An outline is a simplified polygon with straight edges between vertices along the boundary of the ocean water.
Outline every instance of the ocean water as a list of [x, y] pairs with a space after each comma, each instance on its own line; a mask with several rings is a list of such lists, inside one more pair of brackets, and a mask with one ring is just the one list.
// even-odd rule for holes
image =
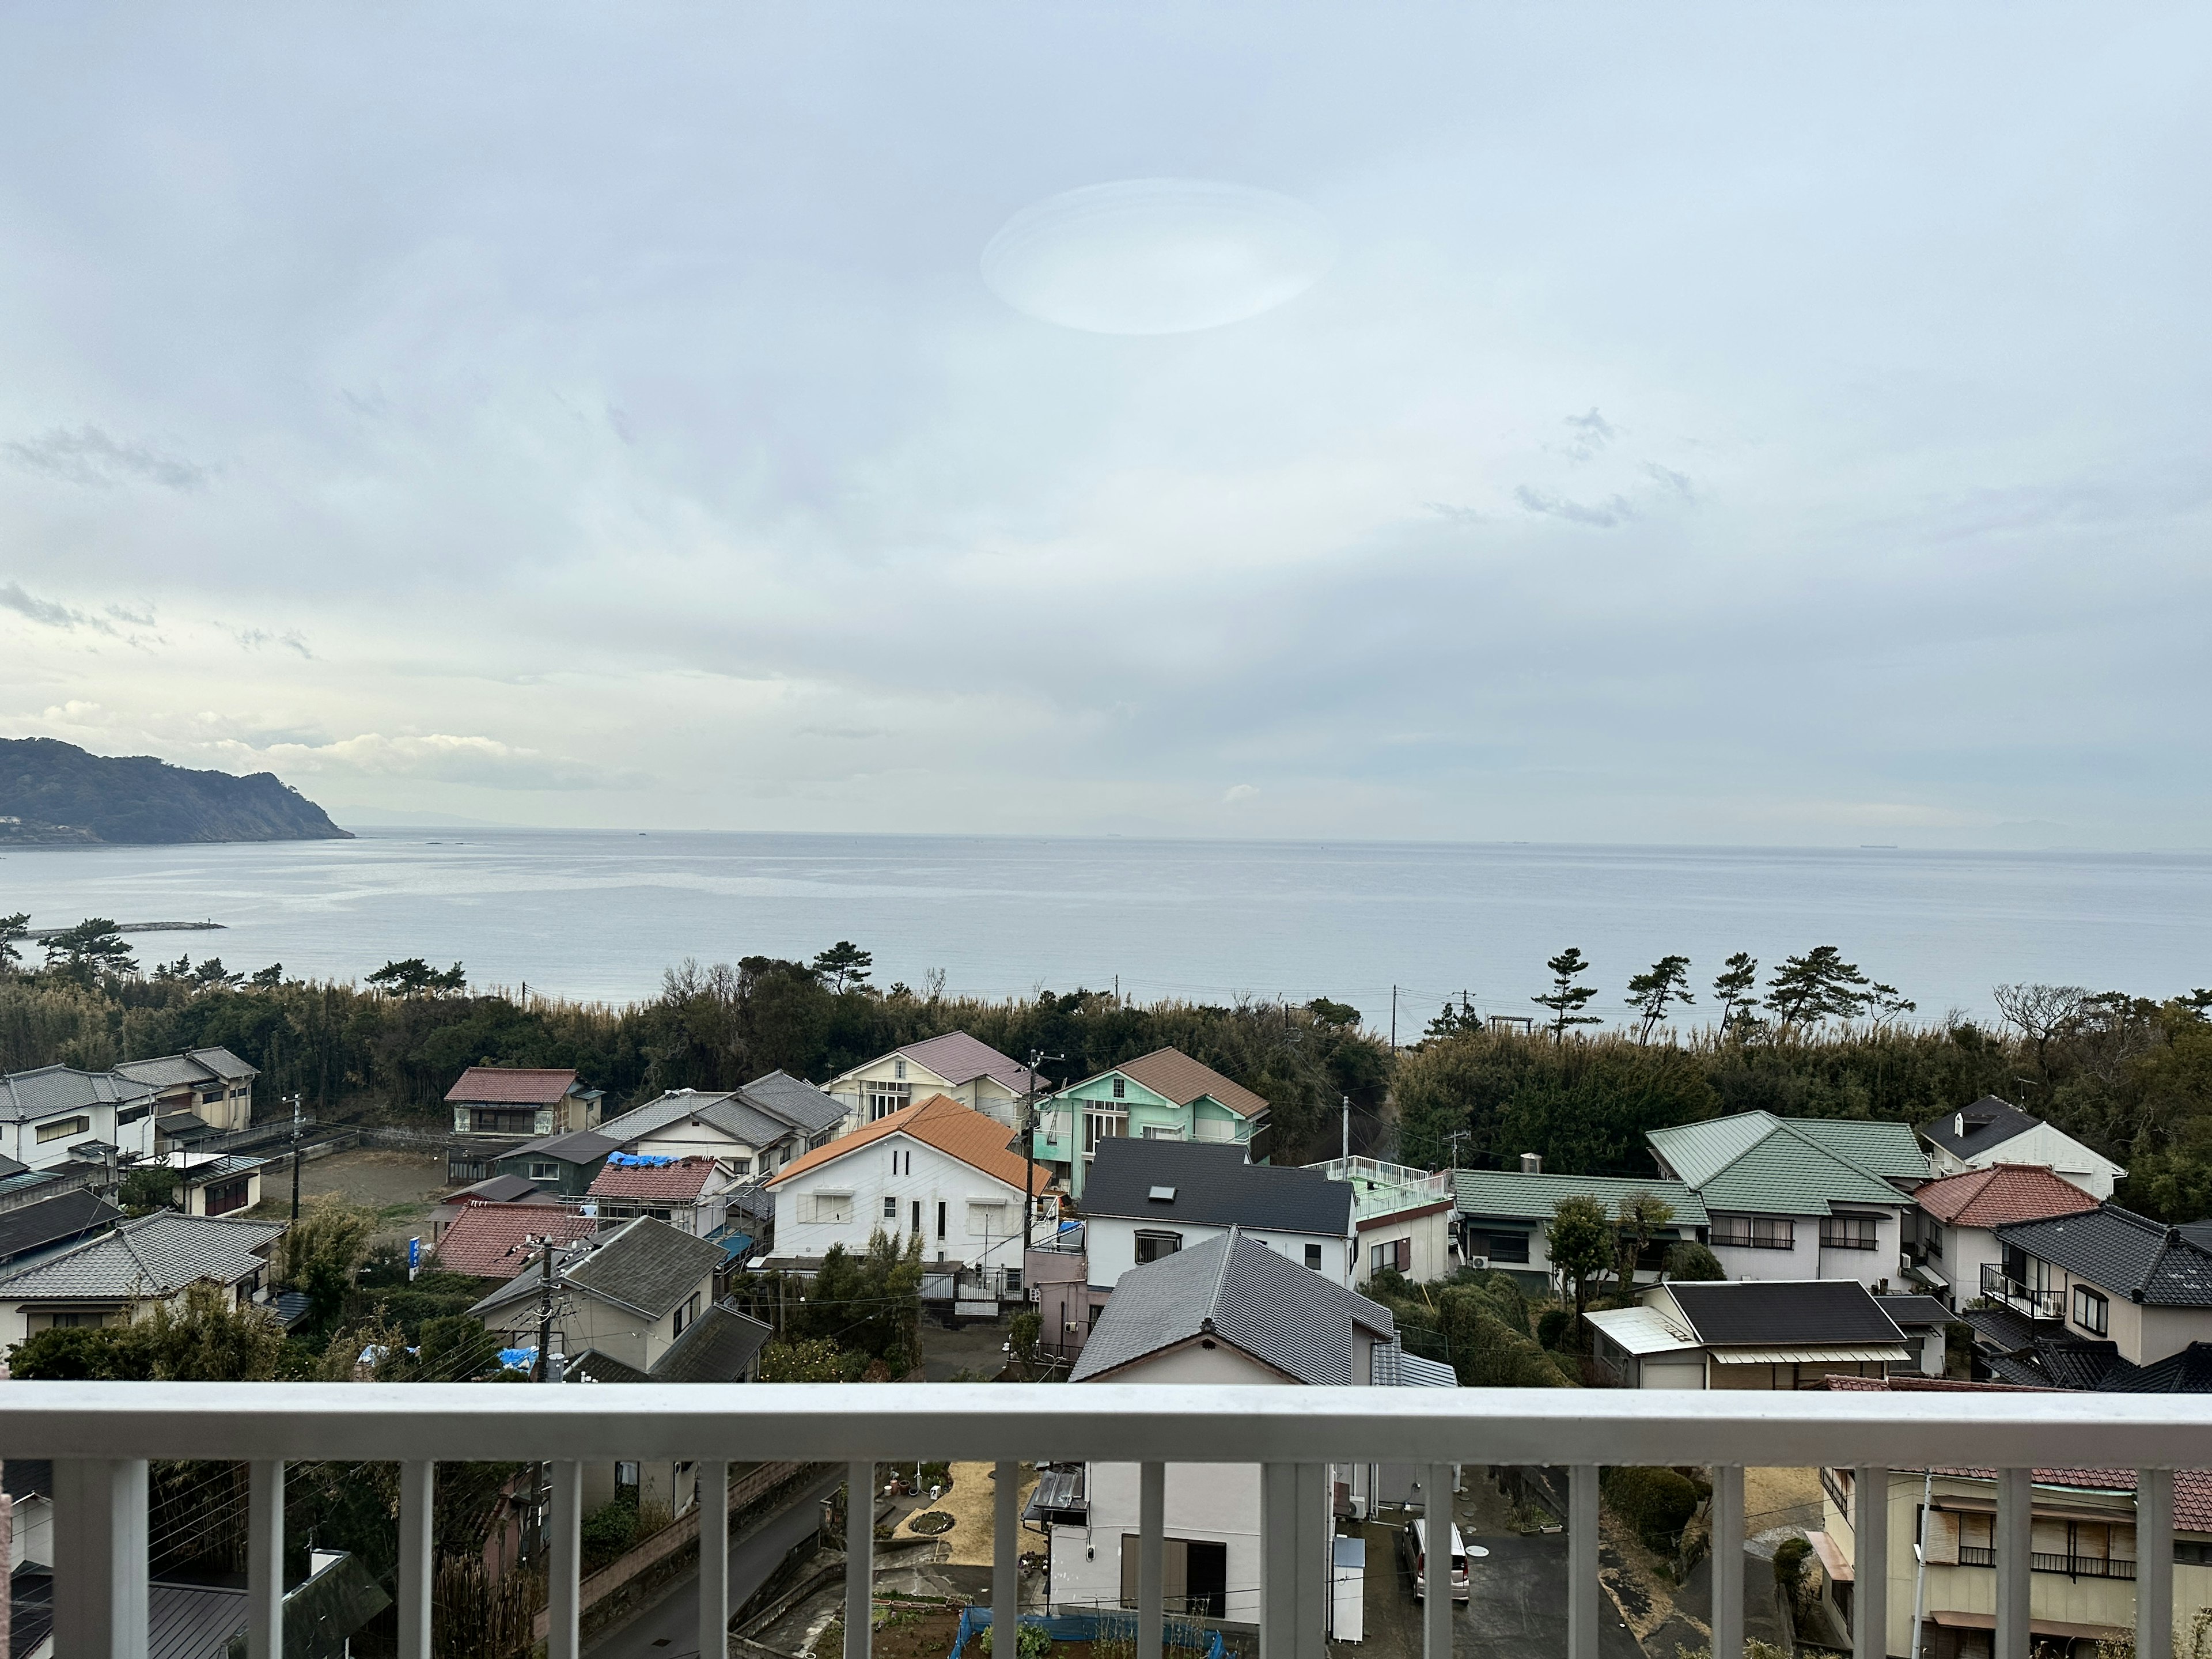
[[951, 991], [999, 995], [1112, 986], [1142, 998], [1336, 997], [1387, 1027], [1395, 987], [1401, 1032], [1417, 1030], [1447, 997], [1488, 1012], [1531, 1013], [1547, 957], [1571, 944], [1595, 964], [1596, 1012], [1618, 1017], [1627, 976], [1668, 951], [1689, 955], [1700, 988], [1737, 949], [1773, 964], [1787, 953], [1828, 943], [1933, 1013], [1988, 1008], [1993, 984], [2033, 979], [2160, 995], [2212, 982], [2212, 856], [1566, 846], [1186, 842], [775, 834], [385, 829], [343, 842], [10, 850], [0, 856], [0, 913], [28, 910], [35, 926], [64, 926], [94, 914], [128, 921], [214, 919], [225, 932], [141, 936], [142, 960], [219, 955], [228, 967], [351, 977], [404, 956], [465, 963], [472, 982], [616, 1001], [651, 994], [668, 964], [763, 954], [804, 957], [842, 938], [873, 951], [879, 985], [942, 969]]

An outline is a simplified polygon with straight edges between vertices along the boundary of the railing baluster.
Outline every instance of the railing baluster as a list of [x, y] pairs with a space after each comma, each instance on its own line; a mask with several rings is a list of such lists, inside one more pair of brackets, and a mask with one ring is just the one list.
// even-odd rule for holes
[[1324, 1463], [1303, 1463], [1296, 1466], [1297, 1514], [1297, 1518], [1295, 1638], [1297, 1659], [1326, 1659], [1327, 1606], [1332, 1577], [1331, 1543], [1334, 1534], [1333, 1494], [1329, 1481], [1329, 1466]]
[[2137, 1471], [2136, 1542], [2136, 1653], [2148, 1659], [2171, 1652], [2172, 1601], [2172, 1471], [2145, 1468]]
[[550, 1495], [549, 1587], [549, 1623], [546, 1659], [580, 1659], [580, 1534], [582, 1464], [576, 1462], [554, 1462], [548, 1466]]
[[1295, 1580], [1297, 1577], [1296, 1465], [1269, 1463], [1262, 1468], [1261, 1659], [1297, 1659]]
[[1449, 1659], [1453, 1646], [1452, 1604], [1449, 1548], [1451, 1534], [1454, 1467], [1449, 1464], [1431, 1464], [1427, 1468], [1423, 1492], [1426, 1547], [1424, 1563], [1423, 1659]]
[[1012, 1655], [1018, 1614], [1019, 1585], [1018, 1557], [1020, 1540], [1019, 1462], [1000, 1460], [995, 1466], [993, 1598], [994, 1654]]
[[1599, 1659], [1600, 1620], [1604, 1598], [1599, 1578], [1599, 1468], [1577, 1464], [1570, 1468], [1568, 1534], [1568, 1659]]
[[1711, 1531], [1712, 1659], [1742, 1659], [1744, 1632], [1744, 1469], [1739, 1466], [1721, 1466], [1714, 1468]]
[[872, 1462], [854, 1462], [848, 1465], [845, 1605], [844, 1659], [869, 1659], [872, 1640], [872, 1555], [875, 1467]]
[[700, 1659], [727, 1659], [730, 1587], [728, 1526], [730, 1483], [728, 1462], [711, 1460], [698, 1465], [698, 1493], [700, 1571], [698, 1638]]
[[1885, 1659], [1888, 1653], [1887, 1630], [1889, 1469], [1862, 1465], [1853, 1469], [1853, 1524], [1855, 1573], [1851, 1618], [1854, 1659]]
[[258, 1461], [249, 1463], [246, 1659], [283, 1659], [283, 1571], [285, 1468], [283, 1462]]
[[401, 1494], [398, 1571], [398, 1659], [432, 1659], [432, 1580], [433, 1577], [434, 1462], [410, 1461], [401, 1465]]
[[68, 1459], [54, 1462], [55, 1652], [70, 1659], [144, 1659], [148, 1650], [148, 1464], [143, 1461]]
[[1997, 1513], [1996, 1520], [1996, 1594], [1994, 1659], [2030, 1659], [2032, 1504], [2032, 1469], [2007, 1468], [1997, 1472]]
[[1139, 1466], [1139, 1515], [1138, 1612], [1135, 1659], [1161, 1659], [1163, 1630], [1164, 1490], [1164, 1463], [1146, 1462]]

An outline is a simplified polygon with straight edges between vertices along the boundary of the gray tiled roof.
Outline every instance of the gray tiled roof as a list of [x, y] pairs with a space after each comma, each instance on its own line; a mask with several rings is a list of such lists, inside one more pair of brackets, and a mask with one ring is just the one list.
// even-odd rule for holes
[[191, 1216], [164, 1211], [120, 1224], [113, 1231], [0, 1277], [0, 1301], [106, 1299], [172, 1294], [185, 1285], [204, 1279], [228, 1284], [247, 1278], [264, 1264], [265, 1248], [285, 1231], [283, 1224]]
[[1903, 1334], [1869, 1291], [1856, 1280], [1739, 1280], [1714, 1282], [1671, 1281], [1664, 1287], [1702, 1345], [1767, 1347], [1863, 1346], [1898, 1344]]
[[773, 1336], [772, 1327], [719, 1303], [705, 1310], [652, 1366], [651, 1380], [659, 1382], [728, 1382], [743, 1379], [749, 1364]]
[[1550, 1220], [1562, 1198], [1590, 1196], [1614, 1211], [1621, 1199], [1642, 1192], [1662, 1200], [1673, 1209], [1675, 1224], [1700, 1227], [1709, 1222], [1706, 1210], [1696, 1194], [1681, 1182], [1666, 1180], [1460, 1170], [1454, 1171], [1458, 1213], [1467, 1217], [1490, 1219]]
[[2038, 1126], [2040, 1121], [2003, 1099], [1991, 1095], [1984, 1097], [1971, 1105], [1919, 1126], [1919, 1133], [1934, 1144], [1964, 1159], [1978, 1156]]
[[0, 1263], [12, 1262], [34, 1253], [48, 1250], [104, 1231], [121, 1216], [121, 1211], [92, 1190], [79, 1189], [0, 1214]]
[[1946, 1325], [1957, 1317], [1934, 1297], [1916, 1294], [1876, 1296], [1876, 1303], [1900, 1329]]
[[2212, 1343], [2193, 1342], [2181, 1351], [2146, 1365], [2109, 1375], [2095, 1385], [2100, 1391], [2141, 1393], [2175, 1393], [2212, 1394]]
[[[1312, 1170], [1251, 1164], [1239, 1145], [1117, 1137], [1101, 1141], [1086, 1182], [1080, 1206], [1085, 1215], [1307, 1233], [1340, 1238], [1351, 1237], [1354, 1194], [1351, 1186]], [[1156, 1190], [1173, 1196], [1155, 1199]]]
[[811, 1136], [834, 1127], [844, 1119], [848, 1107], [809, 1083], [778, 1069], [744, 1085], [743, 1095], [761, 1107], [794, 1123]]
[[[564, 1283], [655, 1320], [672, 1313], [723, 1260], [721, 1248], [652, 1218], [639, 1218], [601, 1234], [579, 1241], [561, 1255], [557, 1271]], [[533, 1266], [469, 1310], [478, 1317], [539, 1293], [540, 1268]]]
[[97, 1105], [135, 1103], [152, 1098], [152, 1089], [110, 1073], [90, 1072], [55, 1065], [0, 1077], [0, 1121], [25, 1121]]
[[793, 1127], [785, 1120], [748, 1102], [737, 1093], [712, 1094], [681, 1090], [602, 1122], [597, 1133], [610, 1138], [618, 1146], [627, 1146], [694, 1116], [748, 1145], [758, 1146], [774, 1144], [793, 1133]]
[[597, 1129], [566, 1132], [533, 1140], [498, 1155], [494, 1164], [533, 1156], [577, 1164], [589, 1164], [603, 1159], [623, 1144], [620, 1140], [610, 1138]]
[[1073, 1382], [1100, 1376], [1182, 1342], [1210, 1334], [1304, 1383], [1346, 1387], [1367, 1380], [1354, 1374], [1355, 1328], [1363, 1328], [1386, 1341], [1395, 1334], [1388, 1310], [1235, 1231], [1122, 1274], [1070, 1376]]
[[258, 1075], [257, 1069], [225, 1048], [218, 1046], [189, 1050], [179, 1054], [118, 1063], [113, 1070], [135, 1082], [160, 1090], [187, 1085], [244, 1081]]
[[2013, 1224], [1996, 1230], [2002, 1243], [2020, 1247], [2030, 1255], [2063, 1268], [2069, 1274], [2149, 1306], [2212, 1307], [2212, 1251], [2183, 1232], [2108, 1202], [2096, 1210]]

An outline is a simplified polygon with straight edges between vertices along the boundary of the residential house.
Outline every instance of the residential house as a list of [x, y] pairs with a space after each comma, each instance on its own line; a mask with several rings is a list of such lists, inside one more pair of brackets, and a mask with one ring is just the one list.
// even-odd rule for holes
[[1915, 1189], [1916, 1212], [1908, 1217], [1905, 1276], [1954, 1308], [1964, 1308], [1989, 1293], [1984, 1280], [2002, 1266], [1996, 1229], [2008, 1224], [2094, 1210], [2099, 1200], [2045, 1166], [1995, 1164], [1930, 1181]]
[[2061, 1177], [2100, 1200], [2111, 1199], [2117, 1182], [2126, 1176], [2126, 1169], [1996, 1096], [1985, 1096], [1969, 1106], [1919, 1126], [1918, 1133], [1929, 1146], [1933, 1173], [1940, 1177], [1990, 1167], [1998, 1163], [2047, 1166]]
[[95, 1191], [79, 1188], [0, 1212], [0, 1271], [33, 1262], [109, 1230], [122, 1217], [122, 1211]]
[[1364, 1285], [1383, 1269], [1392, 1269], [1419, 1283], [1447, 1278], [1460, 1265], [1452, 1172], [1431, 1172], [1364, 1157], [1335, 1159], [1306, 1167], [1344, 1185], [1352, 1193], [1355, 1235], [1353, 1286]]
[[519, 1175], [501, 1174], [451, 1193], [429, 1211], [434, 1249], [453, 1223], [468, 1208], [477, 1206], [514, 1206], [575, 1208], [574, 1203]]
[[171, 1180], [169, 1204], [188, 1214], [219, 1217], [253, 1207], [262, 1200], [263, 1170], [267, 1160], [238, 1154], [196, 1155], [186, 1149], [158, 1154], [149, 1164], [144, 1160], [134, 1167], [135, 1171], [166, 1166]]
[[842, 1129], [848, 1112], [847, 1104], [805, 1080], [778, 1069], [745, 1084], [741, 1092], [749, 1103], [785, 1119], [805, 1134], [805, 1151], [825, 1143]]
[[1164, 1048], [1094, 1075], [1054, 1095], [1040, 1105], [1035, 1156], [1053, 1167], [1080, 1206], [1091, 1165], [1102, 1140], [1121, 1138], [1212, 1142], [1237, 1146], [1249, 1158], [1267, 1121], [1268, 1102], [1179, 1050]]
[[1044, 1084], [1027, 1066], [966, 1033], [953, 1032], [902, 1047], [844, 1073], [821, 1085], [822, 1091], [840, 1103], [845, 1113], [839, 1133], [850, 1133], [932, 1096], [944, 1096], [1012, 1129], [1022, 1127], [1024, 1109]]
[[742, 1178], [764, 1177], [831, 1137], [742, 1090], [708, 1094], [688, 1089], [672, 1091], [602, 1123], [601, 1131], [627, 1152], [662, 1156], [703, 1156], [717, 1159], [730, 1175]]
[[610, 1155], [622, 1145], [602, 1129], [568, 1132], [541, 1138], [499, 1153], [490, 1160], [497, 1179], [521, 1178], [544, 1193], [562, 1199], [580, 1198], [587, 1192]]
[[471, 1277], [507, 1281], [526, 1269], [548, 1238], [560, 1247], [592, 1236], [600, 1226], [598, 1218], [583, 1214], [580, 1207], [538, 1204], [483, 1204], [467, 1206], [443, 1229], [434, 1247], [433, 1260], [438, 1268]]
[[1522, 1289], [1540, 1295], [1559, 1292], [1548, 1253], [1547, 1230], [1561, 1202], [1574, 1197], [1593, 1200], [1617, 1218], [1623, 1200], [1645, 1195], [1668, 1205], [1672, 1218], [1656, 1230], [1636, 1264], [1638, 1274], [1657, 1278], [1667, 1250], [1677, 1243], [1705, 1239], [1709, 1218], [1698, 1195], [1678, 1181], [1546, 1174], [1536, 1155], [1528, 1154], [1521, 1171], [1452, 1170], [1459, 1261], [1504, 1273]]
[[0, 1273], [0, 1346], [10, 1346], [47, 1328], [122, 1325], [147, 1314], [154, 1305], [177, 1299], [191, 1285], [209, 1281], [224, 1288], [232, 1306], [264, 1298], [268, 1286], [270, 1249], [286, 1229], [283, 1224], [185, 1215], [167, 1210], [118, 1223], [111, 1231]]
[[[1073, 1382], [1269, 1386], [1455, 1386], [1449, 1368], [1403, 1353], [1389, 1310], [1235, 1230], [1141, 1267], [1125, 1276], [1071, 1376]], [[1262, 1470], [1252, 1465], [1168, 1464], [1164, 1474], [1165, 1594], [1169, 1608], [1251, 1626], [1259, 1621]], [[1135, 1605], [1139, 1482], [1138, 1465], [1093, 1462], [1085, 1468], [1079, 1492], [1055, 1492], [1057, 1521], [1049, 1527], [1048, 1605], [1056, 1613]], [[1300, 1494], [1313, 1507], [1311, 1571], [1328, 1573], [1334, 1512], [1372, 1508], [1376, 1473], [1370, 1466], [1339, 1466], [1329, 1482]]]
[[1669, 1281], [1640, 1293], [1636, 1306], [1589, 1311], [1583, 1316], [1595, 1333], [1592, 1357], [1616, 1386], [1654, 1389], [1796, 1390], [1820, 1387], [1832, 1375], [1881, 1376], [1916, 1363], [1915, 1347], [1864, 1286], [1846, 1279], [1809, 1280]]
[[1939, 1378], [1946, 1375], [1948, 1327], [1958, 1318], [1943, 1303], [1932, 1297], [1914, 1293], [1896, 1293], [1875, 1297], [1875, 1303], [1904, 1334], [1911, 1351], [1905, 1370]]
[[1978, 1359], [1989, 1376], [2016, 1384], [2075, 1389], [2117, 1387], [2134, 1369], [2155, 1364], [2212, 1337], [2212, 1243], [2107, 1202], [2093, 1210], [1999, 1226], [1996, 1234], [2002, 1260], [1983, 1276], [1983, 1304], [1963, 1314], [1976, 1333]]
[[586, 1195], [601, 1218], [612, 1222], [644, 1214], [667, 1223], [702, 1239], [722, 1227], [728, 1208], [727, 1192], [734, 1183], [729, 1173], [712, 1157], [696, 1156], [675, 1158], [617, 1152], [610, 1154]]
[[471, 1145], [467, 1140], [448, 1150], [449, 1181], [478, 1182], [495, 1172], [489, 1165], [495, 1158], [512, 1149], [514, 1143], [593, 1128], [599, 1123], [603, 1091], [584, 1085], [572, 1069], [517, 1067], [486, 1065], [468, 1067], [448, 1091], [445, 1100], [453, 1109], [453, 1133], [458, 1136], [507, 1145]]
[[[1887, 1480], [1887, 1653], [1921, 1653], [1933, 1659], [1995, 1659], [1997, 1484], [1992, 1470], [1960, 1467], [1890, 1470]], [[2042, 1659], [2095, 1659], [2100, 1641], [2133, 1646], [2136, 1565], [2136, 1470], [2044, 1468], [2032, 1472], [2029, 1627]], [[2197, 1609], [2212, 1604], [2212, 1472], [2179, 1469], [2172, 1474], [2172, 1629], [2185, 1642]], [[1869, 1568], [1858, 1559], [1853, 1522], [1855, 1470], [1824, 1468], [1825, 1529], [1814, 1536], [1846, 1616], [1851, 1612], [1857, 1580]], [[1845, 1389], [1966, 1390], [1990, 1386], [1912, 1378], [1845, 1379], [1834, 1385]], [[1917, 1543], [1927, 1496], [1924, 1575]], [[1923, 1621], [1916, 1644], [1911, 1626], [1917, 1595]]]
[[184, 1119], [194, 1120], [207, 1131], [221, 1133], [245, 1129], [252, 1124], [253, 1082], [259, 1072], [226, 1048], [219, 1046], [187, 1050], [179, 1054], [119, 1063], [112, 1069], [117, 1075], [154, 1092], [156, 1119], [168, 1120], [189, 1133]]
[[156, 1098], [155, 1091], [112, 1072], [90, 1072], [57, 1064], [0, 1077], [0, 1152], [33, 1173], [89, 1162], [95, 1164], [152, 1155]]
[[1662, 1174], [1696, 1192], [1711, 1220], [1706, 1241], [1731, 1279], [1852, 1279], [1871, 1290], [1884, 1290], [1902, 1275], [1904, 1218], [1912, 1206], [1908, 1193], [1929, 1177], [1928, 1157], [1906, 1125], [1858, 1120], [1781, 1119], [1762, 1110], [1648, 1133]]
[[[760, 1352], [775, 1334], [770, 1327], [724, 1302], [709, 1306], [649, 1368], [641, 1369], [594, 1348], [578, 1356], [566, 1366], [562, 1379], [568, 1383], [729, 1383], [757, 1381]], [[586, 1463], [583, 1471], [583, 1505], [587, 1511], [611, 1499], [622, 1487], [635, 1487], [639, 1502], [662, 1505], [675, 1516], [697, 1501], [696, 1463], [690, 1459]]]
[[[556, 1352], [578, 1356], [592, 1349], [637, 1370], [647, 1371], [714, 1301], [712, 1282], [723, 1255], [716, 1246], [647, 1216], [555, 1248], [554, 1325]], [[542, 1259], [530, 1264], [469, 1310], [514, 1347], [536, 1347], [544, 1278]]]
[[1045, 1345], [1060, 1358], [1079, 1354], [1121, 1279], [1132, 1269], [1236, 1231], [1249, 1242], [1271, 1249], [1346, 1289], [1353, 1279], [1353, 1191], [1317, 1170], [1249, 1164], [1236, 1145], [1116, 1138], [1100, 1144], [1080, 1223], [1083, 1254], [1071, 1257], [1059, 1237], [1047, 1233], [1047, 1247], [1025, 1258], [1027, 1282], [1035, 1288]]

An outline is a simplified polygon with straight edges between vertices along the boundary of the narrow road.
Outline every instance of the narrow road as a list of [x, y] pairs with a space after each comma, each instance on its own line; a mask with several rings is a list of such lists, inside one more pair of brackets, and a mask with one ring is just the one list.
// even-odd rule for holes
[[[643, 1614], [605, 1634], [586, 1649], [593, 1659], [700, 1659], [697, 1639], [698, 1578], [696, 1568]], [[733, 1546], [730, 1553], [730, 1600], [733, 1610], [762, 1585], [792, 1548], [817, 1528], [821, 1499], [836, 1490], [844, 1479], [842, 1468], [805, 1487], [759, 1530]], [[726, 1659], [725, 1655], [709, 1655], [707, 1659]]]

